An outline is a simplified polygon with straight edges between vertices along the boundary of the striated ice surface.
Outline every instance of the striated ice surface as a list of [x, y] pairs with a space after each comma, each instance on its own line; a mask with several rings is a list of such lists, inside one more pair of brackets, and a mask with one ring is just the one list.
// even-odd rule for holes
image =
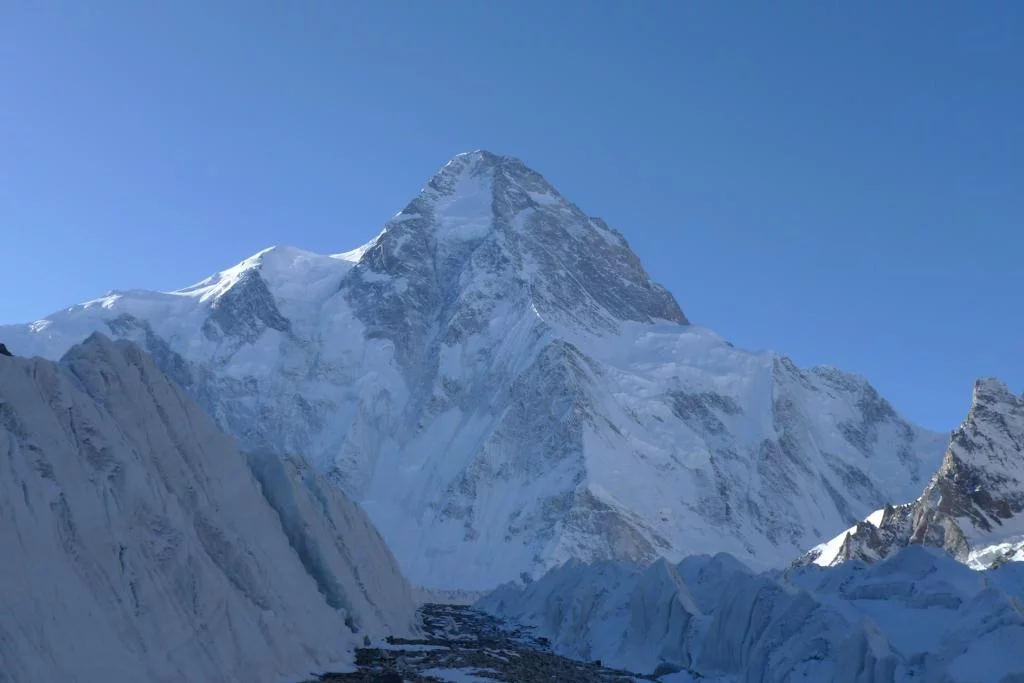
[[38, 358], [0, 357], [0, 634], [0, 681], [125, 681], [276, 681], [345, 659], [364, 635], [406, 634], [414, 629], [414, 606], [409, 587], [379, 534], [358, 507], [302, 460], [254, 454], [248, 460], [208, 416], [135, 345], [93, 334], [56, 363]]

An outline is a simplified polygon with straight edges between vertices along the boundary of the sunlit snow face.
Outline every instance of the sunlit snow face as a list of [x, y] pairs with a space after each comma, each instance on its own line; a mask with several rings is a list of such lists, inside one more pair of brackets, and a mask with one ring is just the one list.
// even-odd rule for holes
[[623, 238], [601, 220], [589, 217], [520, 161], [480, 152], [457, 157], [365, 247], [331, 257], [286, 247], [268, 249], [193, 286], [170, 293], [124, 291], [105, 306], [73, 307], [36, 325], [2, 329], [11, 347], [55, 357], [95, 329], [137, 341], [244, 445], [306, 455], [366, 506], [415, 582], [428, 585], [485, 588], [573, 557], [649, 559], [724, 549], [763, 565], [780, 565], [890, 500], [916, 496], [944, 446], [881, 406], [865, 381], [839, 372], [803, 371], [779, 355], [738, 350], [711, 332], [689, 324], [671, 295], [651, 281]]

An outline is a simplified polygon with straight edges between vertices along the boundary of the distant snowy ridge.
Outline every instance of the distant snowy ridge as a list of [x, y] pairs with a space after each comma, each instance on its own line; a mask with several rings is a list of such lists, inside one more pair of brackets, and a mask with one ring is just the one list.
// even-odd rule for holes
[[987, 379], [976, 382], [969, 414], [963, 424], [953, 433], [942, 464], [916, 501], [900, 505], [888, 505], [831, 540], [812, 549], [800, 562], [829, 566], [855, 559], [875, 561], [906, 545], [923, 544], [945, 549], [955, 558], [976, 568], [984, 568], [1010, 561], [1024, 561], [1024, 398], [1014, 394], [999, 380]]
[[362, 637], [412, 633], [416, 619], [411, 592], [379, 534], [359, 508], [302, 460], [257, 454], [248, 460], [208, 416], [135, 345], [95, 335], [69, 350], [59, 364], [40, 359], [0, 357], [0, 609], [0, 681], [134, 682], [141, 681], [276, 681], [345, 659]]
[[807, 567], [786, 573], [753, 574], [727, 555], [689, 557], [676, 566], [660, 561], [648, 567], [611, 563], [567, 563], [527, 586], [507, 584], [476, 604], [486, 611], [536, 628], [536, 635], [548, 638], [560, 654], [650, 673], [684, 672], [675, 679], [738, 683], [787, 683], [799, 681], [829, 681], [836, 683], [1019, 683], [1024, 675], [1024, 564], [976, 573], [937, 550], [914, 546], [871, 566], [857, 560], [835, 568]]
[[285, 247], [271, 248], [178, 293], [120, 291], [27, 325], [0, 327], [0, 335], [15, 353], [55, 358], [94, 331], [136, 341], [246, 448], [303, 454], [367, 510], [413, 583], [431, 589], [486, 590], [526, 572], [536, 576], [568, 559], [649, 561], [724, 550], [760, 567], [779, 566], [889, 501], [913, 498], [941, 460], [944, 438], [908, 423], [864, 379], [830, 368], [800, 369], [782, 355], [738, 350], [713, 332], [690, 324], [672, 295], [651, 280], [621, 234], [584, 212], [518, 159], [475, 151], [454, 157], [366, 246], [339, 256], [321, 255]]

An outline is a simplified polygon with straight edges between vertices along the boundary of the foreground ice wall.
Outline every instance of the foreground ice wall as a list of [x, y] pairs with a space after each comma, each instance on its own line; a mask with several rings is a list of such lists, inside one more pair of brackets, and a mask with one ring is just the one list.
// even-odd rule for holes
[[386, 546], [360, 509], [300, 460], [254, 455], [249, 463], [232, 440], [135, 346], [96, 335], [70, 350], [59, 364], [40, 359], [0, 358], [0, 681], [69, 681], [94, 682], [276, 680], [285, 675], [301, 675], [342, 657], [363, 637], [411, 631], [415, 612], [409, 589]]

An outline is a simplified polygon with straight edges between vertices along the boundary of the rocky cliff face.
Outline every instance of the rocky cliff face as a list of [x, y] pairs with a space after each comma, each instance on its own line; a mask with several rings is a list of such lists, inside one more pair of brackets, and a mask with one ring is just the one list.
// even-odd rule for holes
[[830, 368], [800, 369], [782, 355], [745, 352], [688, 321], [673, 297], [650, 279], [621, 234], [579, 209], [519, 160], [476, 152], [456, 156], [369, 244], [333, 257], [287, 248], [272, 248], [191, 287], [172, 293], [120, 291], [27, 325], [0, 328], [14, 353], [56, 357], [94, 330], [136, 341], [246, 448], [303, 454], [369, 512], [413, 582], [432, 588], [486, 589], [526, 571], [536, 574], [569, 558], [648, 560], [724, 549], [760, 566], [778, 565], [890, 500], [915, 496], [941, 459], [942, 439], [908, 423], [862, 379]]
[[915, 502], [897, 506], [887, 506], [853, 528], [811, 551], [802, 561], [832, 566], [853, 559], [876, 560], [903, 546], [921, 544], [944, 549], [959, 560], [978, 566], [987, 566], [1014, 559], [1024, 559], [1024, 429], [1024, 398], [1016, 395], [998, 380], [986, 379], [976, 383], [970, 410], [964, 422], [953, 434], [941, 465]]
[[414, 607], [409, 589], [386, 545], [360, 509], [301, 460], [254, 454], [248, 460], [206, 414], [136, 346], [94, 335], [68, 351], [59, 364], [37, 358], [0, 358], [0, 605], [0, 681], [270, 681], [300, 675], [338, 659], [365, 636], [409, 633], [414, 627]]

